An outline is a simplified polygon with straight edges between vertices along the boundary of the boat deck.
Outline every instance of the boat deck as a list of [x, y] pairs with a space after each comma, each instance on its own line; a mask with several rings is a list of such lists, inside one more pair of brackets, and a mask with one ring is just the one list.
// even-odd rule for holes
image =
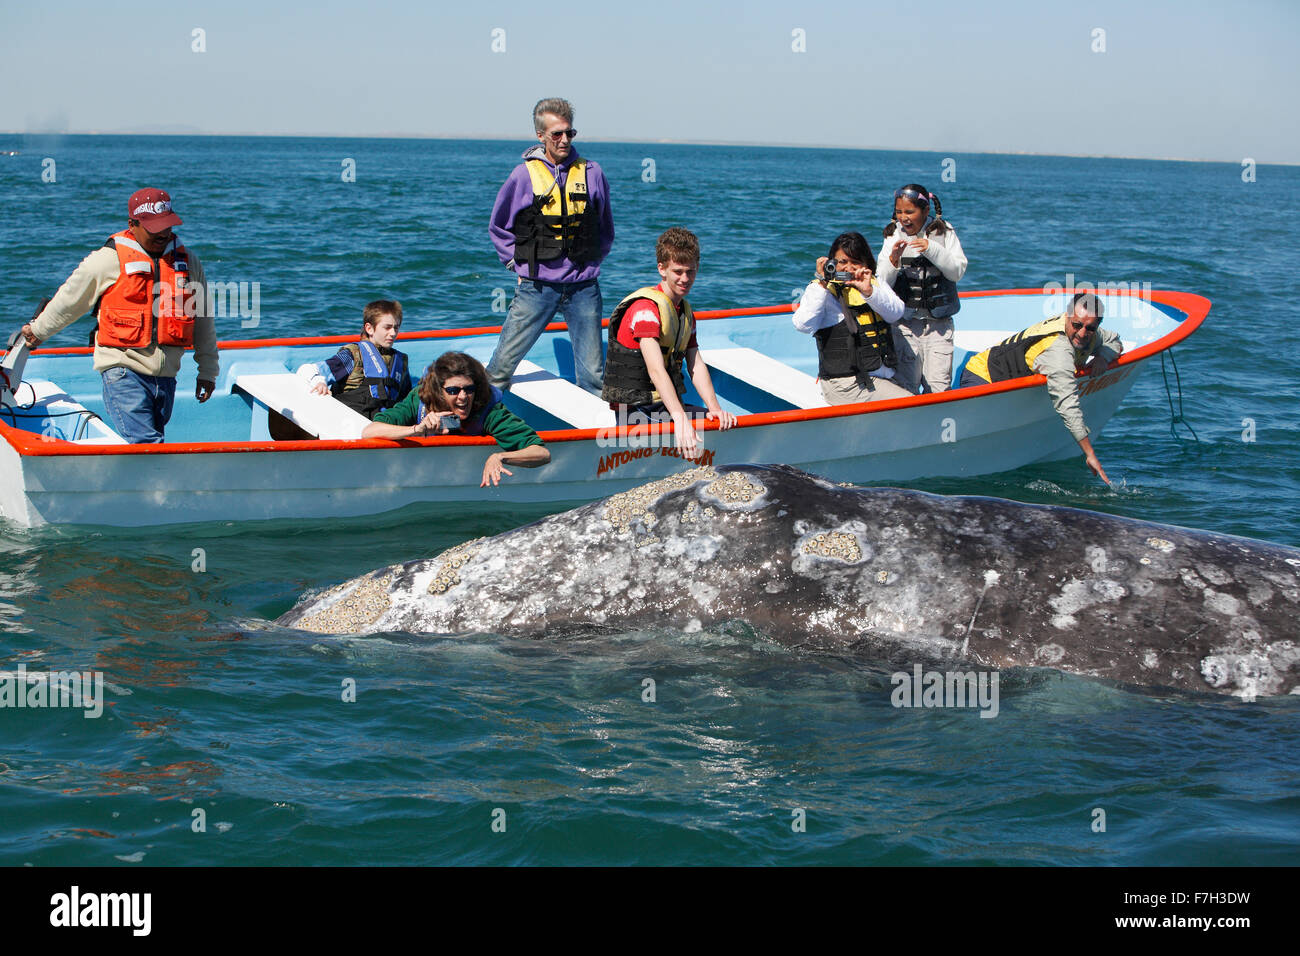
[[[366, 421], [327, 396], [313, 396], [293, 371], [304, 362], [328, 358], [348, 336], [328, 339], [222, 343], [222, 368], [215, 395], [203, 406], [194, 399], [195, 367], [188, 359], [179, 378], [174, 413], [167, 430], [168, 443], [257, 442], [269, 440], [266, 409], [276, 410], [319, 439], [357, 440]], [[812, 338], [794, 330], [787, 316], [790, 305], [738, 311], [747, 314], [700, 312], [698, 339], [721, 405], [741, 418], [826, 407], [816, 382], [817, 352]], [[52, 349], [32, 354], [25, 377], [38, 391], [22, 388], [18, 413], [5, 409], [0, 416], [5, 424], [77, 444], [102, 444], [116, 441], [104, 410], [100, 378], [86, 362], [55, 361], [54, 353], [88, 352], [80, 349]], [[519, 368], [505, 403], [540, 432], [612, 427], [616, 422], [607, 404], [574, 385], [573, 351], [566, 334], [544, 334]], [[964, 294], [955, 337], [954, 385], [968, 356], [1049, 315], [1058, 304], [1041, 295], [984, 297]], [[1164, 305], [1126, 296], [1103, 296], [1107, 325], [1121, 332], [1127, 352], [1171, 332], [1180, 316]], [[408, 353], [412, 370], [422, 369], [448, 349], [467, 352], [487, 364], [497, 338], [480, 330], [450, 331], [403, 336], [398, 345]], [[688, 377], [686, 401], [703, 404]], [[90, 414], [66, 414], [77, 407]]]

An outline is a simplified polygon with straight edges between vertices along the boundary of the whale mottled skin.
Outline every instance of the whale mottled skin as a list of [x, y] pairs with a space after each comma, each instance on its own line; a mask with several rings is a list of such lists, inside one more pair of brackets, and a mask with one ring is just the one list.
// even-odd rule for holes
[[742, 620], [779, 643], [810, 649], [869, 654], [883, 661], [952, 660], [989, 668], [1040, 666], [1126, 683], [1255, 697], [1299, 693], [1300, 549], [1061, 507], [1029, 505], [991, 498], [937, 496], [903, 489], [842, 487], [787, 466], [727, 466], [687, 471], [500, 535], [468, 542], [432, 558], [395, 565], [305, 597], [277, 623], [326, 634], [390, 631], [449, 634], [480, 632], [540, 636], [595, 626], [625, 629], [669, 626], [689, 630]]

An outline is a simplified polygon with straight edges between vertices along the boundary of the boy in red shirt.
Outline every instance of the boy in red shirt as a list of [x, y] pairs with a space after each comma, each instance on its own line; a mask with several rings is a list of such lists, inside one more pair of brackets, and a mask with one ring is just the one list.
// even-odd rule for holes
[[[619, 303], [611, 318], [602, 397], [618, 410], [620, 419], [636, 425], [635, 414], [649, 421], [662, 421], [669, 417], [674, 423], [677, 442], [684, 457], [693, 458], [699, 454], [699, 439], [691, 422], [692, 415], [702, 413], [705, 418], [718, 421], [720, 430], [734, 426], [736, 416], [720, 408], [707, 366], [699, 354], [693, 313], [686, 297], [696, 278], [699, 261], [699, 244], [695, 234], [676, 226], [664, 232], [657, 241], [656, 253], [661, 281], [657, 286], [638, 289]], [[681, 398], [685, 393], [684, 364], [689, 370], [693, 384], [708, 408], [683, 404]]]

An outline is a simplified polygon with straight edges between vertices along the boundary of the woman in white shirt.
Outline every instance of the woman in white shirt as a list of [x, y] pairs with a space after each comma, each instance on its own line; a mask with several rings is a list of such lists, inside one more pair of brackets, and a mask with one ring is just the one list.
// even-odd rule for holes
[[816, 337], [819, 359], [819, 382], [826, 401], [833, 405], [909, 397], [913, 393], [893, 381], [897, 360], [891, 327], [903, 314], [903, 303], [891, 288], [873, 275], [877, 262], [866, 239], [858, 232], [846, 232], [835, 238], [828, 255], [817, 259], [816, 277], [805, 290], [792, 320], [796, 329]]

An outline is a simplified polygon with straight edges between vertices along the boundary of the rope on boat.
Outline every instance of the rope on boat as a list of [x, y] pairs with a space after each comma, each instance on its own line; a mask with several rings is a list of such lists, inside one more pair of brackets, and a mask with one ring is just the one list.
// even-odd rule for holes
[[[1185, 418], [1183, 412], [1181, 381], [1172, 348], [1170, 348], [1160, 352], [1162, 371], [1162, 376], [1170, 409], [1171, 419], [1170, 427], [1172, 435], [1177, 441], [1180, 437], [1175, 426], [1180, 423], [1186, 427], [1195, 442], [1199, 443], [1199, 438], [1191, 425]], [[1165, 359], [1167, 353], [1169, 357], [1169, 362], [1173, 369], [1177, 394], [1177, 412], [1175, 412], [1173, 394], [1170, 388]]]
[[41, 412], [34, 414], [23, 414], [19, 409], [26, 410], [33, 407], [35, 400], [34, 398], [32, 404], [15, 406], [5, 403], [0, 404], [0, 419], [7, 415], [11, 427], [22, 428], [17, 423], [17, 419], [34, 419], [46, 421], [51, 421], [56, 418], [67, 417], [74, 415], [82, 416], [75, 426], [71, 441], [76, 441], [86, 436], [89, 432], [89, 424], [95, 420], [104, 420], [98, 414], [88, 409], [76, 409], [60, 412]]

